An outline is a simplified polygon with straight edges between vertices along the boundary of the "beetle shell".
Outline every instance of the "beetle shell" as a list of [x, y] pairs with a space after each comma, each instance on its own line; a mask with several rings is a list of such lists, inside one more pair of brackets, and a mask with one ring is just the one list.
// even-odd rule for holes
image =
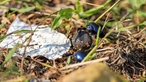
[[96, 36], [97, 32], [98, 32], [99, 28], [101, 28], [99, 37], [102, 38], [104, 37], [106, 33], [105, 29], [102, 29], [102, 25], [94, 23], [95, 22], [93, 22], [89, 23], [86, 27], [86, 28], [91, 34]]
[[73, 47], [77, 49], [77, 50], [82, 49], [86, 49], [90, 48], [90, 47], [92, 44], [92, 39], [88, 32], [87, 32], [84, 30], [79, 30], [75, 36], [72, 41], [73, 45]]
[[92, 22], [90, 23], [86, 26], [86, 29], [94, 34], [97, 34], [98, 30], [101, 26], [99, 26], [95, 23]]
[[86, 54], [84, 52], [80, 51], [79, 51], [75, 53], [75, 57], [78, 62], [80, 62], [85, 58]]

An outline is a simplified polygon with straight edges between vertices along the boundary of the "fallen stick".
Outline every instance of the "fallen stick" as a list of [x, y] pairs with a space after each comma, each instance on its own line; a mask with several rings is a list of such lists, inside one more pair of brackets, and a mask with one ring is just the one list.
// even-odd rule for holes
[[109, 59], [109, 57], [106, 57], [102, 58], [90, 61], [78, 63], [76, 64], [74, 64], [67, 66], [64, 67], [59, 69], [61, 71], [67, 69], [76, 67], [85, 65], [93, 63], [98, 62], [104, 61]]

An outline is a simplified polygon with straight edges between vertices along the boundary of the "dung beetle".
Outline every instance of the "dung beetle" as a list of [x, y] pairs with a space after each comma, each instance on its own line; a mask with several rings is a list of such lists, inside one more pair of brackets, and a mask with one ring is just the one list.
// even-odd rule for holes
[[79, 62], [80, 62], [85, 58], [86, 54], [82, 51], [77, 51], [75, 54], [75, 59]]
[[90, 35], [86, 30], [86, 28], [79, 28], [77, 33], [75, 35], [72, 40], [73, 47], [77, 49], [77, 50], [84, 49], [89, 49], [91, 47], [92, 43], [92, 39]]
[[93, 22], [90, 22], [86, 27], [86, 28], [91, 34], [96, 36], [97, 33], [100, 27], [100, 32], [99, 37], [102, 38], [105, 36], [106, 32], [106, 30], [101, 28], [104, 27], [100, 24], [97, 24]]
[[79, 62], [81, 62], [84, 58], [86, 56], [85, 52], [89, 52], [94, 45], [95, 45], [95, 41], [93, 40], [96, 40], [96, 36], [99, 29], [100, 28], [101, 28], [100, 32], [99, 37], [102, 38], [105, 36], [106, 32], [106, 30], [102, 28], [103, 26], [99, 24], [97, 24], [93, 22], [89, 23], [86, 27], [87, 28], [78, 28], [77, 32], [76, 33], [73, 37], [72, 40], [71, 39], [73, 49], [75, 49], [75, 51], [78, 51], [73, 55], [75, 55], [75, 59]]

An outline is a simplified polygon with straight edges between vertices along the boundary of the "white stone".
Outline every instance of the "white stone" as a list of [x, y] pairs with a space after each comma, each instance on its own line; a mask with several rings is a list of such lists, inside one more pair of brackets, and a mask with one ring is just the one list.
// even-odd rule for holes
[[[63, 34], [51, 29], [49, 26], [43, 25], [39, 26], [35, 25], [29, 25], [19, 20], [21, 19], [17, 18], [16, 18], [14, 22], [11, 25], [7, 33], [8, 34], [18, 30], [33, 30], [37, 29], [36, 30], [33, 34], [31, 38], [31, 40], [29, 44], [31, 46], [28, 46], [27, 45], [28, 43], [28, 39], [23, 45], [23, 46], [27, 46], [25, 54], [25, 56], [34, 56], [41, 55], [49, 59], [51, 59], [53, 60], [57, 58], [61, 58], [63, 54], [67, 52], [69, 49], [71, 45], [70, 42], [70, 40]], [[22, 33], [20, 34], [12, 34], [8, 36], [0, 43], [0, 47], [9, 48], [13, 48], [17, 43], [22, 44], [26, 39], [26, 38], [30, 37], [31, 33]], [[15, 57], [16, 55], [18, 56], [22, 56], [24, 52], [25, 47], [23, 47], [18, 49], [18, 53], [16, 54], [15, 52]]]

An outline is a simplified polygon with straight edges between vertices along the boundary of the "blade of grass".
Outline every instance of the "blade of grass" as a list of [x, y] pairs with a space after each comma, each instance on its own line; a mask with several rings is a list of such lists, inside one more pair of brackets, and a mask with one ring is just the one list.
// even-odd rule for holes
[[106, 1], [106, 3], [102, 5], [95, 8], [93, 8], [89, 10], [85, 11], [85, 12], [80, 14], [82, 18], [83, 17], [88, 17], [92, 16], [92, 15], [97, 13], [99, 11], [105, 8], [108, 3], [112, 1], [111, 0], [107, 0], [109, 1]]
[[116, 5], [118, 4], [120, 0], [117, 0], [112, 6], [101, 15], [94, 21], [96, 23], [108, 12]]
[[62, 18], [59, 16], [57, 16], [54, 20], [52, 26], [51, 27], [53, 30], [60, 25], [61, 25], [62, 21]]
[[5, 59], [3, 63], [2, 64], [2, 65], [6, 64], [9, 60], [9, 58], [10, 60], [17, 49], [18, 48], [18, 44], [16, 44], [9, 52], [5, 57]]
[[67, 59], [67, 64], [69, 65], [71, 61], [71, 57], [70, 55]]
[[42, 65], [43, 66], [50, 68], [52, 68], [52, 66], [42, 62], [36, 60], [32, 58], [32, 60]]
[[93, 53], [94, 54], [90, 57], [91, 61], [94, 57], [95, 59], [96, 53]]
[[18, 30], [14, 32], [13, 33], [13, 34], [17, 34], [26, 33], [30, 33], [32, 31], [30, 30]]
[[131, 28], [138, 27], [136, 26], [140, 26], [143, 25], [141, 26], [146, 25], [146, 22], [143, 22], [143, 23], [132, 25], [122, 28], [121, 28], [117, 30], [111, 30], [105, 35], [103, 39], [106, 40], [106, 37], [110, 35], [111, 33], [116, 32], [126, 31], [130, 29]]
[[51, 27], [53, 30], [59, 26], [61, 25], [63, 19], [70, 19], [72, 17], [74, 10], [70, 8], [66, 8], [59, 10], [59, 11], [56, 18], [55, 18]]
[[75, 4], [76, 10], [75, 12], [79, 14], [79, 15], [83, 13], [84, 12], [83, 7], [80, 3], [79, 0], [77, 0]]
[[83, 62], [84, 62], [89, 59], [94, 52], [97, 48], [99, 43], [99, 37], [101, 28], [100, 27], [97, 33], [96, 44], [95, 42], [96, 45], [94, 47], [87, 55], [82, 61]]
[[143, 22], [143, 23], [131, 25], [123, 28], [119, 28], [118, 30], [114, 31], [114, 32], [127, 31], [131, 28], [136, 28], [134, 27], [145, 25], [146, 22]]
[[28, 12], [35, 9], [35, 7], [33, 6], [31, 7], [25, 7], [20, 9], [14, 8], [10, 8], [10, 10], [20, 12], [18, 13], [23, 13]]
[[96, 41], [96, 45], [100, 44], [99, 43], [99, 37], [101, 28], [99, 28], [97, 34]]

